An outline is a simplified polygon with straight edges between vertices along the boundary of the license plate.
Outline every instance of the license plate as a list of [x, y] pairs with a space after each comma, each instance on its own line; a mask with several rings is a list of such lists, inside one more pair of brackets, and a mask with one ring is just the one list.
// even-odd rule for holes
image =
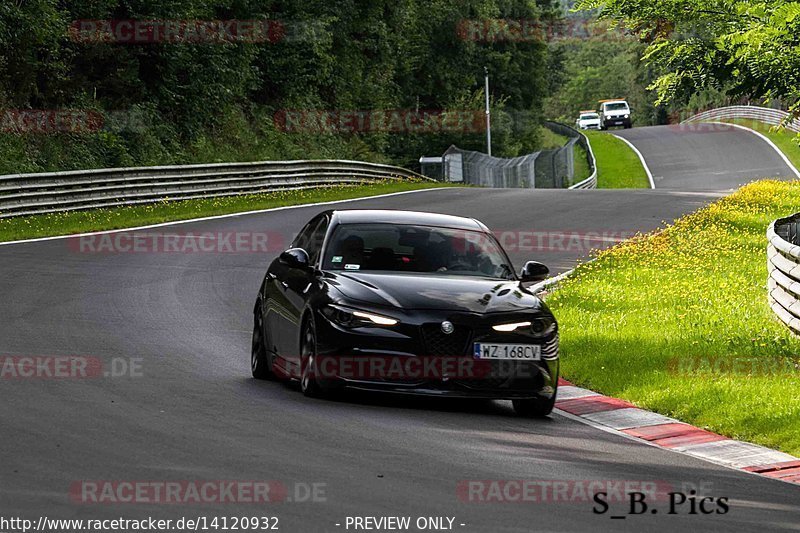
[[505, 360], [538, 361], [541, 357], [541, 345], [511, 344], [474, 343], [474, 358], [485, 360]]

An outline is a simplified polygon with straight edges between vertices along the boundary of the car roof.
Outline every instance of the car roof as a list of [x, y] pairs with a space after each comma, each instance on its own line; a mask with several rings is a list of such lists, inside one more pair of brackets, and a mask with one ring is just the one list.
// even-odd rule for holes
[[354, 210], [340, 210], [332, 211], [332, 222], [340, 224], [373, 223], [410, 224], [432, 226], [487, 232], [488, 228], [482, 223], [472, 218], [461, 217], [436, 213], [396, 210], [352, 209]]

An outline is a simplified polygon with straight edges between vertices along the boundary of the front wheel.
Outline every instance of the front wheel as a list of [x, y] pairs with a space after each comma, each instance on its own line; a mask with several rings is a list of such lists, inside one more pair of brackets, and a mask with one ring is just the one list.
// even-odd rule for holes
[[303, 330], [301, 354], [301, 372], [300, 387], [303, 394], [308, 397], [322, 397], [323, 391], [317, 380], [317, 357], [316, 336], [313, 319], [309, 318], [306, 323]]
[[515, 412], [520, 416], [530, 418], [542, 418], [548, 416], [552, 411], [554, 407], [556, 396], [554, 395], [549, 399], [540, 398], [521, 400], [514, 400], [512, 401]]
[[261, 309], [259, 307], [254, 314], [254, 323], [251, 346], [251, 372], [253, 377], [257, 379], [269, 379], [273, 378], [270, 361], [265, 348], [263, 316]]

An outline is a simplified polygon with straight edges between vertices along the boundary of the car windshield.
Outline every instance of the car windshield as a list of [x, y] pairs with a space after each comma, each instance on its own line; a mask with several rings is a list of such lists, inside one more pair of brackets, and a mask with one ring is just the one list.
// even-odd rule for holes
[[614, 111], [627, 110], [629, 106], [625, 103], [608, 103], [610, 104], [606, 104], [606, 110], [609, 111]]
[[336, 228], [326, 248], [323, 265], [324, 270], [405, 272], [459, 275], [514, 279], [513, 271], [506, 256], [493, 237], [482, 232], [425, 226], [378, 223], [374, 224], [342, 224]]
[[595, 119], [599, 118], [598, 114], [596, 113], [586, 113], [588, 114], [583, 114], [579, 117], [582, 119]]

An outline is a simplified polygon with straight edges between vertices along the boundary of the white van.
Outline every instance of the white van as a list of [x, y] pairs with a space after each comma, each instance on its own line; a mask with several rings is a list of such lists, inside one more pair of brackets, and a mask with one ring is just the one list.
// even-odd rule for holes
[[632, 112], [626, 100], [622, 99], [615, 99], [611, 100], [601, 100], [599, 112], [600, 118], [600, 129], [605, 130], [611, 127], [618, 126], [622, 126], [627, 129], [632, 127]]

